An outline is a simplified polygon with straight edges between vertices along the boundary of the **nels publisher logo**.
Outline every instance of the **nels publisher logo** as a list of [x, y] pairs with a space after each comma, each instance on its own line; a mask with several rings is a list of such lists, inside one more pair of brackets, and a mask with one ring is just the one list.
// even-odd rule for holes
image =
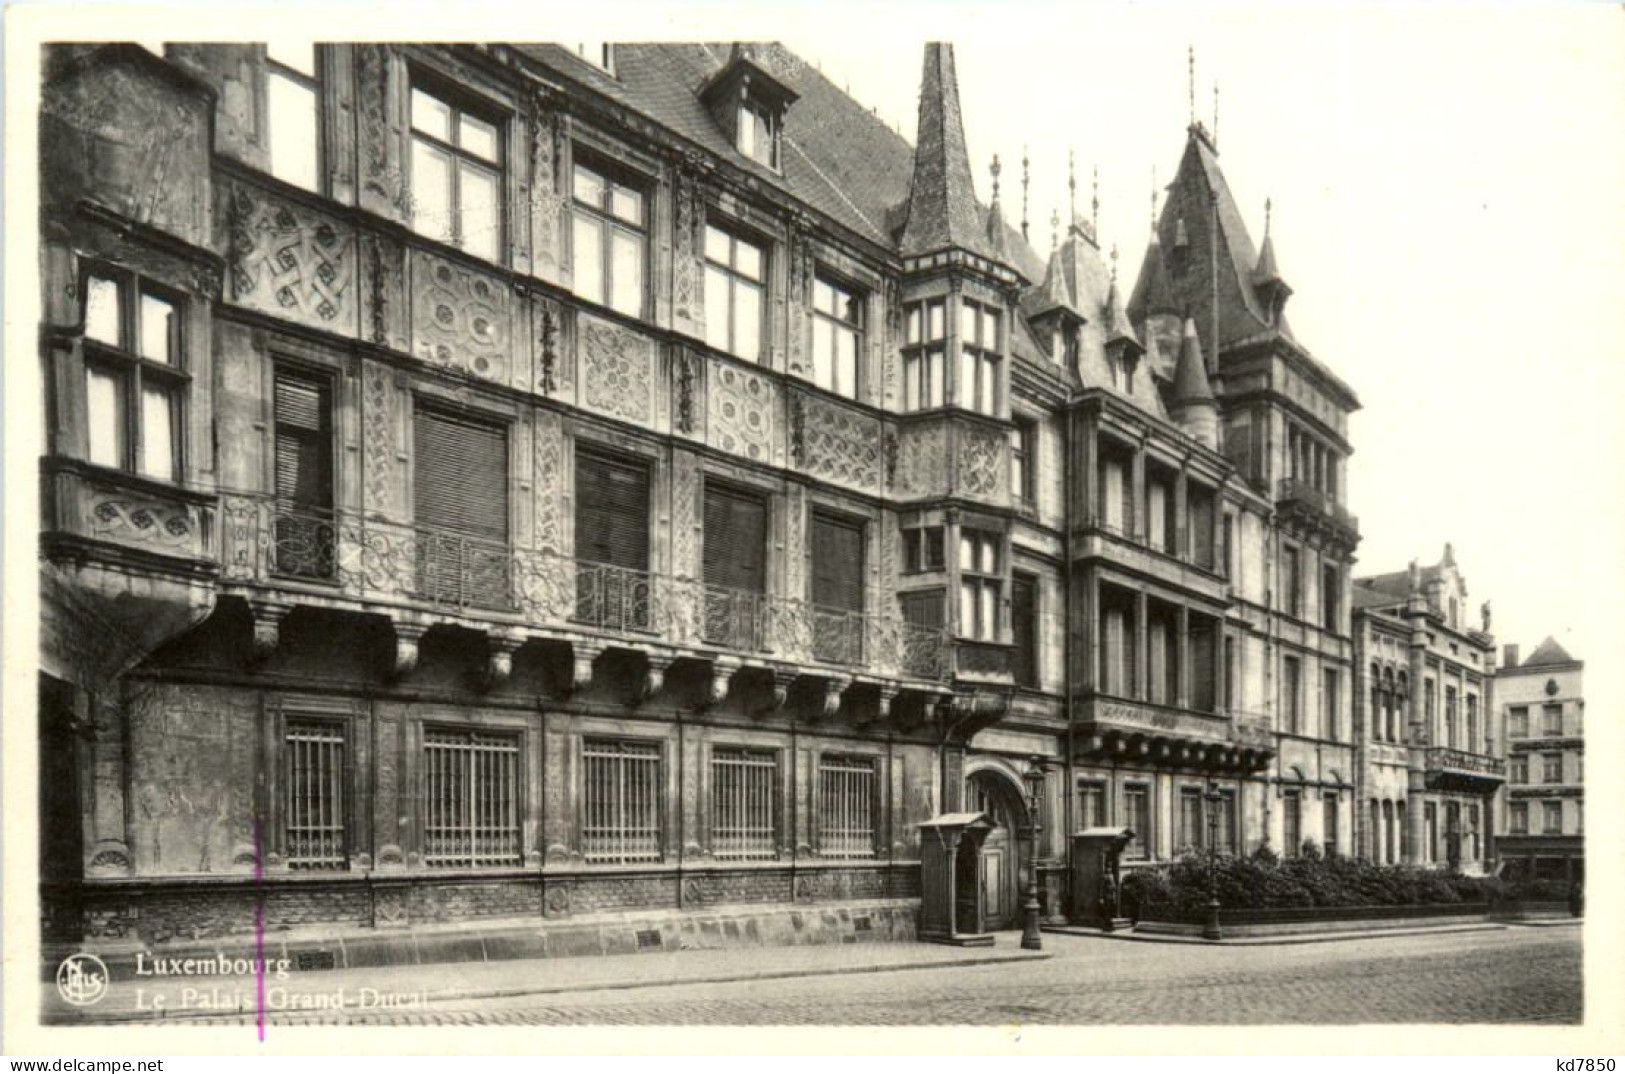
[[108, 988], [109, 974], [106, 966], [97, 956], [87, 953], [76, 953], [65, 958], [59, 966], [56, 976], [56, 986], [63, 1000], [74, 1006], [83, 1007], [94, 1005], [104, 997]]

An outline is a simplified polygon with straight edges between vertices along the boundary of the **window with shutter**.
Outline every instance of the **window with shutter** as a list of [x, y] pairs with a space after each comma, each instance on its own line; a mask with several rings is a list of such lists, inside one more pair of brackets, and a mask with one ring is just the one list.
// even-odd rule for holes
[[433, 602], [458, 606], [505, 607], [511, 603], [510, 562], [508, 543], [508, 455], [506, 430], [499, 426], [424, 406], [416, 412], [414, 424], [414, 514], [418, 529], [419, 594]]
[[615, 630], [648, 630], [650, 622], [649, 531], [650, 475], [646, 464], [581, 448], [576, 457], [576, 502], [577, 618], [592, 625]]
[[704, 609], [704, 637], [709, 643], [753, 651], [760, 647], [761, 598], [766, 586], [766, 547], [767, 503], [762, 495], [708, 483], [705, 488], [703, 554], [703, 578], [706, 589]]
[[843, 664], [860, 664], [863, 658], [864, 556], [864, 530], [862, 522], [815, 512], [812, 518], [812, 609], [815, 657], [820, 660]]
[[274, 453], [276, 505], [275, 564], [278, 572], [303, 578], [322, 579], [333, 577], [333, 565], [331, 383], [327, 378], [288, 370], [277, 370], [274, 387]]
[[1197, 711], [1214, 712], [1218, 707], [1217, 681], [1218, 641], [1217, 627], [1214, 620], [1192, 616], [1190, 621], [1189, 634], [1189, 656], [1191, 663], [1191, 707]]

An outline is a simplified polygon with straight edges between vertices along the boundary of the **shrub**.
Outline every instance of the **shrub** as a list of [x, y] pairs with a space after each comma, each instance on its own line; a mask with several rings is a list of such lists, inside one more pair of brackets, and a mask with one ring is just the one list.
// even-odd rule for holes
[[[1310, 854], [1284, 859], [1265, 846], [1245, 857], [1222, 855], [1213, 860], [1199, 852], [1188, 852], [1176, 862], [1132, 871], [1123, 881], [1124, 912], [1137, 919], [1172, 918], [1188, 920], [1202, 916], [1215, 889], [1221, 906], [1228, 909], [1257, 909], [1303, 907], [1346, 907], [1396, 905], [1445, 905], [1499, 901], [1509, 894], [1508, 884], [1493, 878], [1476, 878], [1400, 865], [1381, 865], [1347, 857]], [[1565, 885], [1541, 884], [1556, 894], [1534, 894], [1534, 883], [1519, 885], [1519, 898], [1558, 898], [1566, 896]]]

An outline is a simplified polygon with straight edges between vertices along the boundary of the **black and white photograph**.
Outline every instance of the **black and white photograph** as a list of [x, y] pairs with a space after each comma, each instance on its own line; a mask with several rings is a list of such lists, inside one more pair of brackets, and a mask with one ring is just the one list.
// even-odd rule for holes
[[654, 1050], [1303, 1053], [1602, 1057], [1621, 1054], [1620, 631], [1625, 516], [1625, 17], [1616, 5], [869, 4], [378, 7], [8, 8], [3, 1050], [17, 1056], [367, 1054]]

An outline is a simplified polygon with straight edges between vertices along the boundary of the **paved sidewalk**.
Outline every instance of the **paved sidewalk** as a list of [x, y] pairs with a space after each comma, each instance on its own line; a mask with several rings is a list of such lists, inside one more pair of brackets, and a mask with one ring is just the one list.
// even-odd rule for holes
[[[1052, 953], [1021, 951], [1014, 934], [1001, 938], [997, 949], [971, 949], [920, 943], [879, 943], [662, 952], [628, 955], [460, 963], [305, 972], [289, 971], [283, 979], [268, 971], [264, 984], [267, 1015], [274, 1020], [279, 1014], [330, 1011], [411, 1011], [441, 1001], [600, 991], [954, 967], [1046, 960]], [[260, 982], [249, 977], [138, 978], [114, 981], [96, 1005], [77, 1009], [61, 1000], [52, 984], [45, 985], [45, 1022], [59, 1024], [166, 1021], [234, 1014], [256, 1015]]]
[[1348, 940], [1501, 931], [1510, 926], [1503, 923], [1486, 922], [1435, 926], [1417, 926], [1397, 928], [1231, 937], [1219, 940], [1209, 940], [1197, 935], [1136, 933], [1126, 930], [1107, 932], [1099, 929], [1076, 926], [1044, 926], [1042, 932], [1140, 943], [1215, 946], [1276, 946], [1334, 942]]

